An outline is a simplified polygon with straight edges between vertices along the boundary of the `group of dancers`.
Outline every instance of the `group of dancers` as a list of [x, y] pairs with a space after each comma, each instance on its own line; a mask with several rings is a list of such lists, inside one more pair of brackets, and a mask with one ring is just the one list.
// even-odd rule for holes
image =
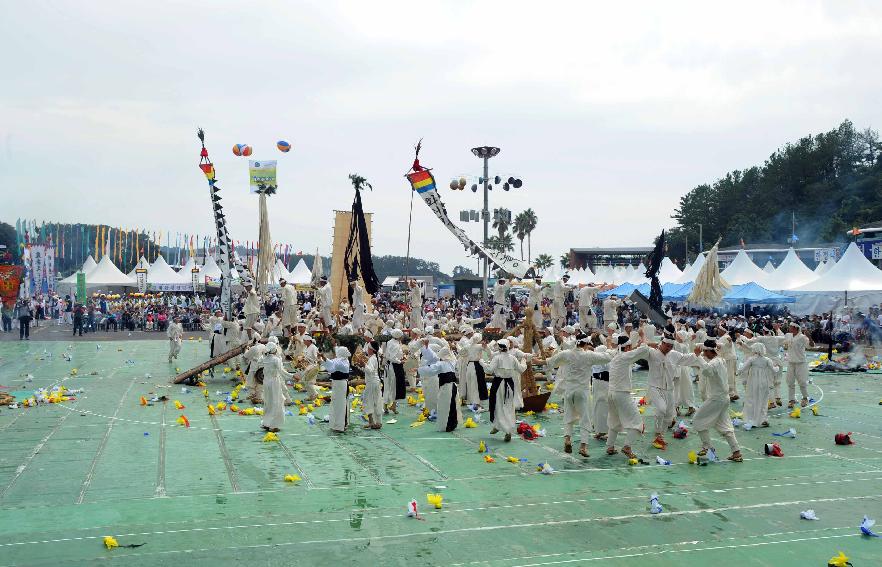
[[[563, 402], [564, 452], [571, 453], [578, 423], [578, 455], [588, 458], [590, 438], [606, 442], [606, 454], [638, 458], [634, 448], [645, 428], [631, 378], [639, 360], [649, 367], [646, 394], [641, 401], [651, 410], [652, 446], [663, 451], [668, 445], [666, 434], [676, 427], [678, 416], [688, 417], [701, 441], [700, 456], [712, 450], [711, 430], [716, 430], [729, 445], [731, 462], [743, 461], [730, 414], [730, 404], [739, 399], [738, 378], [742, 382], [744, 422], [751, 427], [768, 427], [768, 409], [781, 405], [781, 377], [786, 364], [789, 405], [808, 405], [806, 348], [810, 341], [793, 322], [785, 334], [778, 326], [766, 326], [759, 332], [727, 329], [723, 323], [709, 330], [701, 319], [690, 325], [684, 320], [671, 320], [660, 330], [647, 320], [621, 326], [612, 321], [600, 330], [585, 324], [533, 329], [538, 337], [525, 346], [524, 324], [510, 331], [493, 327], [505, 312], [496, 308], [484, 330], [506, 336], [489, 341], [474, 327], [483, 322], [458, 312], [422, 313], [422, 291], [412, 283], [409, 309], [386, 313], [368, 312], [364, 290], [354, 281], [354, 300], [331, 315], [330, 288], [326, 283], [317, 293], [318, 307], [302, 319], [296, 305], [296, 294], [282, 286], [282, 316], [271, 316], [264, 322], [247, 308], [257, 293], [246, 282], [245, 321], [226, 321], [218, 314], [209, 322], [213, 330], [212, 354], [217, 353], [215, 341], [248, 345], [240, 362], [251, 402], [264, 404], [263, 429], [278, 431], [285, 421], [285, 404], [293, 403], [286, 382], [302, 383], [310, 402], [324, 397], [317, 381], [323, 375], [330, 388], [329, 428], [342, 434], [350, 424], [354, 378], [364, 378], [360, 399], [366, 429], [381, 429], [386, 414], [396, 414], [409, 393], [422, 392], [423, 410], [439, 431], [451, 432], [461, 425], [464, 405], [477, 413], [488, 411], [492, 434], [500, 433], [507, 442], [517, 433], [516, 412], [524, 406], [522, 377], [528, 368], [541, 370]], [[338, 344], [321, 353], [314, 341], [319, 334], [361, 336], [364, 345], [357, 354]], [[533, 325], [539, 305], [533, 305], [524, 316]], [[620, 300], [608, 298], [602, 308], [614, 311]], [[288, 338], [284, 352], [278, 337]], [[291, 371], [284, 369], [288, 359], [294, 365]], [[738, 366], [737, 350], [744, 354]], [[786, 360], [778, 354], [786, 348]], [[796, 386], [802, 397], [797, 402]]]

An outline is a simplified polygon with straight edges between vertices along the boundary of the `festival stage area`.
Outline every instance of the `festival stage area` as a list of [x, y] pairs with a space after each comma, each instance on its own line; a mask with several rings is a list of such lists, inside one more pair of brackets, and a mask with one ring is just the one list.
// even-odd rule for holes
[[[477, 428], [438, 434], [431, 423], [414, 428], [416, 408], [408, 407], [379, 433], [355, 428], [343, 437], [329, 434], [326, 424], [309, 425], [305, 417], [289, 417], [278, 442], [262, 442], [258, 416], [241, 416], [226, 410], [209, 417], [201, 390], [168, 385], [176, 367], [188, 368], [205, 359], [207, 344], [185, 339], [180, 362], [166, 365], [166, 341], [86, 342], [40, 341], [0, 343], [0, 385], [19, 395], [57, 384], [85, 391], [74, 401], [17, 410], [0, 407], [0, 565], [71, 565], [105, 560], [121, 565], [440, 565], [513, 566], [568, 565], [598, 562], [604, 565], [821, 565], [842, 549], [856, 566], [879, 565], [882, 541], [862, 537], [858, 528], [864, 514], [882, 521], [882, 382], [877, 374], [812, 375], [811, 395], [820, 401], [820, 417], [807, 410], [797, 420], [778, 409], [771, 428], [737, 432], [746, 452], [744, 464], [687, 465], [687, 452], [698, 447], [697, 435], [674, 441], [665, 453], [652, 449], [646, 435], [638, 452], [652, 465], [628, 466], [622, 456], [606, 457], [600, 443], [592, 440], [590, 460], [562, 453], [561, 415], [537, 417], [549, 436], [534, 442], [490, 436], [486, 416]], [[232, 383], [220, 374], [208, 383], [211, 402], [219, 402]], [[777, 441], [783, 446], [784, 458], [764, 457], [762, 444]], [[169, 396], [169, 403], [141, 406], [138, 399], [151, 393]], [[854, 431], [854, 446], [835, 446], [834, 433]], [[121, 545], [145, 544], [136, 548], [104, 549], [103, 536], [113, 535]], [[406, 505], [413, 497], [425, 520], [406, 518]], [[648, 499], [656, 491], [665, 511], [651, 516]], [[426, 502], [427, 493], [443, 494], [443, 508], [435, 511]], [[484, 439], [496, 463], [486, 463], [477, 448]], [[549, 462], [557, 474], [543, 476], [535, 470], [538, 463]], [[800, 510], [814, 509], [820, 521], [800, 520]], [[796, 440], [771, 436], [792, 427], [797, 431]], [[659, 453], [674, 462], [672, 467], [654, 464]], [[182, 412], [190, 421], [189, 429], [175, 423]], [[303, 478], [296, 485], [283, 480], [286, 474]], [[719, 454], [727, 455], [726, 444], [717, 438]], [[180, 400], [187, 408], [176, 411], [173, 400]], [[507, 462], [509, 455], [526, 461]]]

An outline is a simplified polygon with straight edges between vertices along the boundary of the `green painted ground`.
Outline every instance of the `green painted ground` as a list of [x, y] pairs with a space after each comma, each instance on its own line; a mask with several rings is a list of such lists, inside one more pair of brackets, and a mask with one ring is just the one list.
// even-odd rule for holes
[[[353, 429], [348, 435], [330, 437], [324, 425], [309, 426], [304, 417], [289, 417], [279, 443], [262, 443], [258, 416], [208, 415], [201, 392], [164, 387], [175, 368], [165, 363], [166, 341], [75, 343], [30, 341], [0, 343], [0, 384], [15, 392], [59, 383], [86, 391], [75, 402], [18, 410], [0, 409], [0, 565], [92, 564], [97, 558], [123, 565], [218, 565], [246, 561], [254, 565], [556, 565], [600, 562], [610, 565], [822, 565], [840, 549], [858, 566], [882, 564], [882, 541], [860, 537], [858, 527], [864, 513], [882, 521], [882, 383], [879, 375], [814, 375], [813, 396], [820, 401], [822, 417], [806, 412], [796, 421], [780, 410], [770, 429], [738, 433], [747, 457], [744, 463], [697, 467], [686, 464], [686, 452], [697, 447], [697, 435], [673, 443], [665, 455], [675, 466], [627, 466], [621, 456], [607, 457], [595, 441], [588, 460], [562, 454], [560, 415], [538, 418], [549, 436], [532, 444], [518, 439], [506, 445], [484, 425], [450, 434], [436, 433], [432, 425], [412, 428], [416, 410], [408, 408], [380, 433]], [[190, 429], [175, 424], [179, 413], [172, 404], [140, 407], [139, 396], [160, 392], [185, 403]], [[787, 456], [780, 460], [762, 456], [762, 445], [792, 425], [799, 438], [779, 440]], [[185, 342], [179, 368], [189, 367], [205, 357], [206, 343]], [[838, 447], [832, 443], [835, 432], [855, 431], [856, 446]], [[425, 521], [405, 518], [405, 506], [412, 497], [419, 501]], [[121, 545], [145, 543], [142, 547], [106, 550], [101, 543], [104, 535], [114, 535]], [[213, 402], [232, 384], [219, 376], [208, 385]], [[488, 465], [477, 452], [478, 441], [485, 440], [498, 461]], [[665, 512], [649, 515], [648, 495], [657, 490]], [[443, 493], [443, 510], [429, 510], [427, 492]], [[558, 471], [553, 477], [535, 473], [535, 465], [546, 460]], [[813, 507], [821, 521], [800, 521], [799, 511]], [[642, 455], [653, 463], [657, 454], [644, 436]], [[304, 479], [294, 486], [283, 481], [285, 474], [298, 474]], [[516, 465], [504, 461], [508, 455], [528, 460]], [[68, 363], [61, 354], [69, 348], [74, 358]]]

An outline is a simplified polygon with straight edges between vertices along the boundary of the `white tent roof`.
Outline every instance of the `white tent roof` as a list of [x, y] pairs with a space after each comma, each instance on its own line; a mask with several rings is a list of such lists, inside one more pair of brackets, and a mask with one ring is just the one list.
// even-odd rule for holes
[[135, 278], [136, 274], [136, 269], [140, 268], [149, 269], [149, 263], [143, 255], [142, 255], [139, 260], [135, 267], [127, 274], [130, 277]]
[[775, 267], [771, 261], [772, 260], [768, 260], [764, 267], [762, 268], [765, 273], [770, 274], [774, 272], [776, 268]]
[[604, 283], [611, 284], [613, 279], [612, 268], [608, 266], [601, 265], [595, 268], [595, 283]]
[[765, 282], [769, 276], [751, 260], [744, 250], [740, 250], [733, 261], [721, 274], [722, 278], [731, 285], [739, 285], [747, 283], [754, 282], [766, 288]]
[[809, 283], [818, 278], [818, 275], [808, 268], [799, 258], [792, 248], [788, 252], [785, 258], [776, 270], [768, 276], [764, 287], [771, 290], [790, 290]]
[[202, 277], [208, 277], [212, 279], [217, 279], [221, 278], [222, 274], [220, 269], [213, 256], [208, 256], [205, 261], [202, 267]]
[[645, 276], [645, 269], [641, 269], [642, 265], [640, 267], [634, 266], [628, 266], [627, 270], [628, 270], [629, 275], [625, 282], [626, 283], [631, 283], [636, 285], [640, 285], [649, 281]]
[[677, 282], [683, 273], [669, 257], [665, 257], [662, 262], [659, 273], [659, 282], [663, 284], [668, 283]]
[[835, 260], [831, 259], [822, 262], [815, 268], [814, 273], [819, 276], [825, 273], [836, 264]]
[[695, 261], [690, 265], [687, 268], [678, 279], [673, 282], [675, 283], [686, 283], [695, 281], [705, 263], [705, 256], [703, 252], [697, 256]]
[[185, 277], [188, 283], [190, 282], [191, 278], [191, 271], [196, 265], [195, 260], [191, 255], [187, 261], [181, 269], [177, 272], [180, 277]]
[[309, 284], [311, 281], [311, 272], [302, 258], [301, 258], [290, 273], [290, 277], [289, 282], [293, 284]]
[[273, 269], [273, 283], [278, 286], [279, 279], [282, 278], [289, 282], [292, 280], [291, 275], [286, 268], [281, 260], [277, 258], [276, 263]]
[[799, 291], [814, 291], [831, 292], [854, 291], [873, 291], [882, 290], [882, 272], [869, 261], [855, 244], [851, 243], [840, 260], [827, 271], [815, 280], [795, 289]]
[[614, 285], [619, 285], [625, 282], [630, 272], [621, 266], [615, 266], [612, 271], [612, 277]]
[[94, 259], [92, 255], [89, 255], [83, 264], [79, 271], [81, 271], [87, 274], [97, 266], [97, 262]]
[[165, 260], [162, 255], [159, 255], [152, 265], [148, 268], [147, 279], [147, 284], [173, 284], [190, 283], [190, 277], [183, 277], [172, 269]]
[[545, 271], [542, 277], [542, 283], [551, 283], [555, 282], [559, 280], [560, 276], [557, 265], [553, 265]]
[[59, 283], [70, 284], [76, 284], [77, 279], [77, 275], [80, 271], [84, 273], [88, 276], [89, 272], [91, 272], [97, 265], [92, 255], [89, 255], [83, 264], [81, 268], [66, 278], [62, 279]]
[[120, 271], [111, 260], [109, 255], [105, 255], [98, 263], [95, 268], [86, 275], [86, 283], [88, 287], [101, 286], [136, 286], [136, 281]]

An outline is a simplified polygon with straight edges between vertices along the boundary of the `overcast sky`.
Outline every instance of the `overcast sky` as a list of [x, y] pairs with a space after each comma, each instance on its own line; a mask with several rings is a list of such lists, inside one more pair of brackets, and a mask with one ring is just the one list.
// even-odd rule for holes
[[[332, 210], [349, 210], [353, 194], [346, 175], [356, 172], [368, 178], [375, 190], [364, 195], [366, 210], [374, 212], [374, 253], [404, 255], [410, 194], [405, 178], [416, 139], [424, 138], [422, 164], [433, 167], [449, 212], [481, 207], [480, 194], [445, 189], [452, 177], [480, 175], [480, 164], [468, 149], [481, 144], [502, 147], [490, 172], [522, 177], [521, 190], [491, 192], [491, 207], [533, 208], [540, 219], [531, 248], [558, 256], [573, 246], [650, 245], [685, 192], [730, 170], [761, 163], [777, 147], [804, 134], [830, 130], [849, 117], [859, 127], [879, 128], [882, 5], [877, 2], [739, 2], [721, 6], [706, 2], [624, 3], [576, 2], [161, 2], [139, 3], [5, 0], [0, 26], [3, 79], [0, 94], [0, 221], [24, 217], [50, 221], [103, 223], [128, 228], [210, 234], [213, 226], [205, 180], [198, 168], [197, 126], [203, 127], [218, 173], [233, 239], [257, 239], [257, 198], [247, 191], [247, 162], [230, 151], [236, 142], [253, 145], [255, 159], [279, 159], [280, 190], [270, 201], [272, 238], [306, 251], [330, 252]], [[438, 261], [443, 269], [475, 264], [420, 200], [414, 202], [413, 255]], [[293, 143], [288, 155], [275, 150], [279, 138]], [[481, 225], [473, 222], [466, 229], [478, 241]]]

